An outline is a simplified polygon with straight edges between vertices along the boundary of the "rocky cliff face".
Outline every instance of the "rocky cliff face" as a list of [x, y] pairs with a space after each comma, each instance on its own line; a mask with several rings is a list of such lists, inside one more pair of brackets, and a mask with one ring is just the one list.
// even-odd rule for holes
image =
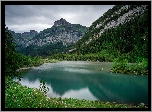
[[30, 32], [19, 33], [15, 33], [14, 31], [9, 30], [12, 35], [14, 39], [14, 42], [18, 45], [22, 47], [25, 47], [27, 42], [31, 40], [29, 39], [31, 39], [37, 35], [38, 35], [38, 32], [34, 30], [30, 30]]
[[[101, 29], [100, 28], [99, 36], [106, 30], [113, 27], [114, 28], [117, 26], [121, 25], [119, 24], [123, 24], [127, 22], [128, 22], [136, 16], [140, 15], [141, 17], [142, 15], [146, 9], [147, 6], [145, 5], [138, 6], [132, 9], [128, 9], [130, 8], [130, 5], [125, 5], [121, 7], [118, 11], [114, 11], [114, 13], [103, 21], [99, 23], [95, 26], [95, 28], [99, 28], [101, 26], [105, 28]], [[114, 17], [116, 15], [120, 15], [117, 19], [111, 21], [107, 21], [110, 19]], [[106, 21], [107, 23], [104, 25], [104, 24]], [[126, 13], [122, 13], [123, 12], [123, 11]], [[121, 14], [121, 12], [122, 14], [123, 15], [121, 15]]]
[[45, 29], [39, 33], [33, 30], [30, 30], [30, 32], [25, 32], [21, 34], [20, 33], [16, 33], [12, 31], [11, 32], [14, 38], [16, 43], [21, 46], [24, 47], [31, 46], [29, 45], [42, 46], [51, 43], [62, 42], [63, 44], [64, 45], [69, 46], [67, 45], [72, 44], [76, 42], [80, 39], [81, 39], [87, 29], [88, 28], [79, 24], [72, 24], [66, 21], [66, 20], [62, 18], [59, 20], [55, 21], [53, 26], [50, 28]]
[[[41, 30], [38, 34], [36, 31], [32, 30], [29, 31], [31, 32], [27, 32], [20, 34], [21, 33], [16, 33], [12, 31], [10, 31], [12, 34], [16, 43], [19, 45], [18, 50], [20, 51], [24, 51], [21, 53], [23, 53], [30, 49], [32, 53], [33, 52], [37, 52], [35, 50], [41, 49], [43, 53], [44, 52], [43, 50], [44, 48], [47, 49], [46, 45], [47, 46], [49, 46], [49, 48], [57, 49], [56, 48], [59, 43], [59, 46], [63, 48], [66, 47], [70, 46], [77, 42], [78, 40], [82, 38], [88, 28], [79, 24], [72, 24], [66, 21], [66, 20], [62, 18], [59, 20], [55, 21], [53, 26], [50, 28], [44, 29], [42, 32]], [[62, 50], [60, 50], [58, 51], [62, 52]], [[27, 53], [25, 54], [29, 54], [31, 53]], [[44, 47], [43, 48], [39, 48], [42, 47]], [[50, 53], [48, 53], [49, 56]], [[49, 52], [51, 51], [47, 51]], [[42, 52], [41, 54], [43, 54]], [[35, 53], [34, 55], [36, 55]], [[45, 47], [44, 46], [45, 44]], [[52, 51], [53, 53], [53, 50]]]

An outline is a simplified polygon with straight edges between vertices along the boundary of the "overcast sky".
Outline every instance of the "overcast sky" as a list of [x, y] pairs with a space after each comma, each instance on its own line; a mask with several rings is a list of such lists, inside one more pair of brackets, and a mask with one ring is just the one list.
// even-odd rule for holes
[[9, 30], [12, 30], [16, 32], [17, 33], [29, 32], [31, 30], [35, 30], [39, 32], [42, 31], [47, 28], [51, 28], [56, 20], [59, 20], [60, 18], [64, 18], [66, 21], [71, 23], [72, 24], [81, 24], [81, 25], [89, 27], [93, 22], [101, 16], [107, 11], [115, 5], [6, 5], [5, 8], [5, 23]]

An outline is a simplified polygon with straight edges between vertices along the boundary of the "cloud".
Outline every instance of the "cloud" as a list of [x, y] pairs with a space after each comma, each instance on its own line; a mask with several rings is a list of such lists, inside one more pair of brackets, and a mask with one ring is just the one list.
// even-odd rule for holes
[[31, 24], [33, 25], [29, 24], [24, 24], [22, 25], [10, 25], [8, 28], [8, 29], [13, 31], [17, 31], [17, 33], [29, 32], [29, 31], [34, 29], [34, 30], [38, 31], [38, 32], [43, 30], [47, 28], [51, 28], [52, 25], [46, 24]]
[[5, 10], [5, 23], [9, 29], [14, 31], [17, 32], [26, 32], [32, 30], [41, 31], [47, 28], [51, 28], [55, 21], [61, 19], [59, 18], [63, 18], [65, 19], [69, 22], [73, 24], [81, 24], [81, 25], [89, 27], [93, 22], [101, 16], [108, 10], [114, 6], [115, 5], [6, 5]]

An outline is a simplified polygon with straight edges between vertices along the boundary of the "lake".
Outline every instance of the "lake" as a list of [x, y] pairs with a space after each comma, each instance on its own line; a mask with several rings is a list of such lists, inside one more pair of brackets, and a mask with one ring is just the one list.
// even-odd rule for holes
[[112, 63], [110, 62], [98, 62], [78, 61], [60, 61], [62, 62], [52, 63], [45, 63], [42, 65], [37, 67], [33, 67], [29, 70], [23, 71], [23, 77], [20, 82], [23, 85], [25, 85], [29, 87], [34, 87], [39, 88], [41, 79], [45, 81], [47, 86], [48, 88], [49, 86], [49, 91], [47, 92], [47, 96], [51, 97], [74, 98], [92, 100], [98, 100], [112, 102], [117, 102], [121, 103], [134, 104], [143, 103], [148, 104], [148, 76], [137, 76], [133, 75], [125, 74], [110, 73], [110, 69], [112, 68]]

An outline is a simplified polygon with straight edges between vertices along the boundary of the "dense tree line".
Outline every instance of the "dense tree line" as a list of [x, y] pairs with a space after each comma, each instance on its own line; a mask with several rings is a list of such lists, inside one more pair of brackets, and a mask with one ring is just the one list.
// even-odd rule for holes
[[43, 56], [44, 57], [49, 56], [55, 54], [62, 53], [66, 53], [67, 50], [70, 49], [71, 45], [66, 46], [62, 44], [64, 43], [60, 42], [55, 42], [57, 43], [52, 43], [41, 46], [37, 46], [33, 45], [27, 46], [26, 48], [22, 48], [20, 51], [20, 53], [27, 55], [34, 56]]
[[16, 70], [22, 67], [36, 66], [42, 64], [43, 62], [42, 58], [38, 56], [34, 57], [28, 56], [21, 54], [18, 53], [15, 48], [16, 48], [17, 45], [13, 42], [13, 38], [10, 32], [9, 32], [7, 27], [5, 25], [5, 76], [18, 76], [19, 74]]
[[93, 61], [108, 62], [112, 62], [114, 57], [109, 53], [108, 53], [105, 51], [101, 53], [99, 53], [101, 52], [97, 53], [83, 54], [85, 55], [81, 54], [75, 54], [77, 53], [73, 54], [65, 54], [61, 53], [50, 56], [47, 57], [50, 59], [64, 60], [73, 61]]

